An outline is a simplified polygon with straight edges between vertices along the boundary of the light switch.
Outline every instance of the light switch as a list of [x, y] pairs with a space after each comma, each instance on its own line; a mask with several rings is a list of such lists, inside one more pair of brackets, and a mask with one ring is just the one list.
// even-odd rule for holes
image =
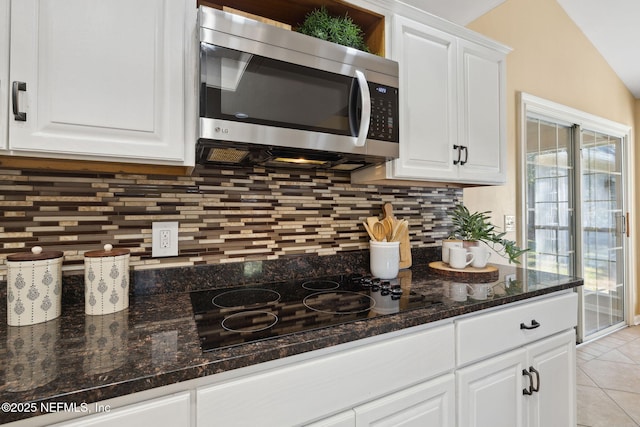
[[505, 215], [504, 218], [504, 231], [507, 232], [512, 232], [516, 231], [516, 217], [513, 215]]

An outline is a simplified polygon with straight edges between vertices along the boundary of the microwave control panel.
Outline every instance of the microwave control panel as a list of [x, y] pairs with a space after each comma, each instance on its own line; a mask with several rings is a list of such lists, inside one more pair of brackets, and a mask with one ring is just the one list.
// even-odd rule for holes
[[395, 142], [399, 142], [398, 131], [399, 122], [398, 105], [398, 89], [392, 87], [374, 83], [369, 83], [369, 87], [371, 103], [371, 116], [368, 134], [368, 138], [378, 140]]

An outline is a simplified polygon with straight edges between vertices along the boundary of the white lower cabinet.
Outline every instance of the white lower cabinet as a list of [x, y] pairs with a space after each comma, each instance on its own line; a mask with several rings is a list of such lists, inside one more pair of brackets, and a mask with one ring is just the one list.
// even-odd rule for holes
[[575, 332], [571, 330], [529, 346], [528, 353], [529, 371], [532, 367], [540, 374], [536, 380], [538, 391], [527, 397], [529, 427], [575, 426], [577, 421], [575, 344], [576, 340]]
[[350, 411], [355, 414], [355, 425], [371, 425], [377, 420], [394, 420], [378, 425], [432, 425], [428, 424], [411, 424], [414, 420], [441, 420], [436, 426], [452, 426], [453, 408], [454, 329], [452, 324], [428, 329], [419, 327], [411, 333], [318, 357], [259, 373], [238, 378], [197, 389], [197, 426], [246, 426], [253, 425], [282, 427], [308, 424], [314, 422], [316, 426], [342, 426], [351, 425]]
[[[577, 294], [570, 293], [514, 308], [464, 319], [456, 325], [458, 340], [476, 329], [485, 331], [479, 336], [487, 336], [485, 348], [480, 350], [471, 347], [458, 349], [458, 364], [464, 366], [456, 370], [457, 404], [458, 427], [572, 427], [576, 425], [575, 342], [575, 322], [577, 318]], [[489, 357], [479, 356], [474, 364], [468, 354], [497, 354], [493, 347], [497, 347], [500, 354]], [[549, 335], [539, 335], [546, 327], [550, 330]], [[559, 320], [558, 316], [565, 317], [565, 321]], [[515, 318], [520, 313], [521, 319]]]
[[521, 427], [525, 425], [524, 420], [522, 392], [523, 387], [522, 372], [525, 365], [525, 350], [519, 350], [487, 360], [457, 371], [458, 403], [458, 426], [493, 427]]
[[183, 392], [168, 396], [154, 399], [110, 410], [103, 408], [104, 412], [53, 425], [52, 427], [110, 427], [114, 426], [123, 427], [138, 427], [142, 426], [167, 427], [191, 427], [191, 401], [189, 392]]
[[355, 413], [353, 410], [349, 410], [338, 414], [306, 425], [306, 427], [354, 427], [356, 424], [355, 417]]
[[[137, 427], [141, 425], [168, 426], [236, 426], [285, 427], [294, 426], [333, 427], [395, 426], [439, 427], [576, 427], [575, 325], [577, 321], [577, 295], [569, 290], [555, 294], [459, 317], [437, 325], [427, 324], [371, 338], [155, 389], [155, 393], [166, 395], [153, 399], [134, 394], [124, 403], [108, 412], [81, 417], [55, 425], [59, 427], [101, 426]], [[50, 425], [59, 420], [50, 414], [16, 423], [25, 426]]]
[[447, 374], [433, 380], [408, 388], [357, 407], [353, 409], [307, 425], [307, 427], [367, 427], [372, 426], [383, 427], [412, 426], [421, 427], [425, 426], [434, 427], [455, 427], [455, 378], [453, 374]]
[[455, 383], [453, 374], [448, 374], [431, 381], [412, 387], [355, 408], [355, 427], [362, 427], [375, 426], [380, 427], [410, 426], [449, 427], [455, 426]]

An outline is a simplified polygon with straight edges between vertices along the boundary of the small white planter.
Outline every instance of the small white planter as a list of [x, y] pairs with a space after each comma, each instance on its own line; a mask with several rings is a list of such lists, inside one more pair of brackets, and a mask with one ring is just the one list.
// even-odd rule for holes
[[23, 253], [8, 255], [7, 260], [7, 322], [9, 326], [19, 326], [30, 325], [45, 322], [59, 317], [61, 313], [62, 273], [63, 252], [57, 251], [43, 252], [41, 247], [37, 246], [32, 249], [32, 253]]
[[104, 250], [85, 252], [85, 313], [89, 315], [100, 315], [114, 313], [128, 308], [129, 304], [129, 249], [113, 249], [112, 245], [108, 244], [104, 246]]

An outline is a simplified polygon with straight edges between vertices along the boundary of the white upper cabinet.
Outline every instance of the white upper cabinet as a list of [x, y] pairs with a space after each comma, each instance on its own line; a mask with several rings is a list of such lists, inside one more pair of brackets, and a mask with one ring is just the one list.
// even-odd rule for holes
[[506, 54], [509, 49], [468, 30], [440, 20], [432, 16], [424, 19], [428, 24], [395, 13], [393, 17], [391, 36], [392, 58], [400, 64], [400, 159], [353, 173], [352, 180], [359, 183], [380, 183], [403, 180], [418, 185], [418, 181], [440, 182], [464, 184], [504, 184], [506, 180], [506, 119], [505, 110]]
[[459, 182], [502, 184], [506, 182], [506, 122], [504, 96], [505, 68], [505, 54], [464, 40], [458, 40], [458, 60], [459, 66], [458, 81], [459, 95], [458, 124], [459, 134], [458, 143], [460, 145], [461, 159], [457, 167]]
[[18, 111], [9, 111], [9, 148], [17, 154], [174, 164], [184, 164], [190, 161], [185, 152], [185, 49], [187, 42], [186, 19], [195, 5], [185, 0], [120, 0], [98, 1], [76, 0], [20, 0], [11, 2], [10, 86], [16, 88], [10, 102]]
[[8, 147], [8, 132], [7, 128], [8, 118], [9, 82], [8, 84], [9, 74], [9, 38], [10, 0], [0, 0], [0, 153]]
[[[400, 63], [400, 107], [401, 117], [400, 140], [400, 158], [392, 165], [398, 178], [420, 178], [433, 175], [445, 180], [454, 180], [457, 174], [457, 167], [453, 166], [454, 154], [453, 145], [457, 143], [456, 110], [457, 105], [456, 98], [457, 91], [456, 72], [457, 57], [455, 36], [398, 16], [394, 20], [393, 45], [394, 59]], [[430, 175], [425, 176], [427, 170]]]

